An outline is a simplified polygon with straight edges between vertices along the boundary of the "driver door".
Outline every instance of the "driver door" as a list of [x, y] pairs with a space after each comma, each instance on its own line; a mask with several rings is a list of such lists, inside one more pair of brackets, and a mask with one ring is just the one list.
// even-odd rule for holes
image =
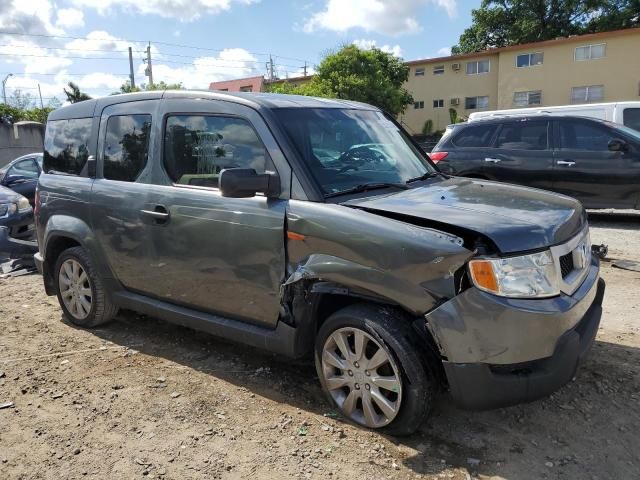
[[2, 183], [5, 186], [26, 197], [33, 206], [35, 191], [40, 171], [38, 166], [33, 158], [28, 158], [18, 161], [9, 168], [4, 177]]

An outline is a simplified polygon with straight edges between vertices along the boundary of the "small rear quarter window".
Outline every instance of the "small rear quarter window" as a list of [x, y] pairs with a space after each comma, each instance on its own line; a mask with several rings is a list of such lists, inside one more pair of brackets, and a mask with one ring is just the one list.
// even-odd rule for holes
[[89, 141], [92, 125], [92, 118], [73, 119], [49, 121], [47, 124], [44, 142], [44, 151], [43, 168], [46, 173], [59, 173], [71, 175], [80, 175], [85, 165], [89, 155]]
[[490, 147], [492, 138], [496, 128], [496, 125], [473, 125], [462, 129], [453, 137], [452, 142], [455, 146], [465, 148], [473, 148]]

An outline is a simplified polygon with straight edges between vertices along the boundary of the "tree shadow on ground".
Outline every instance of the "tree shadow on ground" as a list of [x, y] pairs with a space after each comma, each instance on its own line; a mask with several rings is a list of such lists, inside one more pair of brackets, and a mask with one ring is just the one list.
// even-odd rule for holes
[[[431, 416], [412, 437], [386, 437], [399, 447], [405, 466], [418, 474], [436, 475], [452, 468], [467, 469], [471, 475], [525, 479], [556, 478], [640, 478], [640, 470], [637, 443], [640, 426], [640, 372], [640, 348], [598, 341], [574, 380], [550, 397], [530, 404], [483, 412], [466, 412], [453, 407], [447, 394], [438, 396]], [[118, 345], [131, 346], [146, 355], [163, 358], [184, 367], [203, 372], [277, 402], [282, 402], [317, 415], [334, 415], [319, 386], [314, 367], [310, 361], [295, 361], [221, 340], [207, 334], [124, 311], [116, 321], [95, 330], [96, 336]]]

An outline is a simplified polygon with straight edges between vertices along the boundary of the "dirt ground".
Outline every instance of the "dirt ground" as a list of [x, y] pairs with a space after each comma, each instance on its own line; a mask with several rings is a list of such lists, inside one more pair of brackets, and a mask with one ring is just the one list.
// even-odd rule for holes
[[[79, 329], [63, 321], [56, 299], [45, 295], [39, 276], [0, 279], [0, 403], [13, 402], [15, 407], [0, 409], [0, 479], [153, 478], [169, 479], [224, 478], [334, 478], [338, 479], [417, 478], [449, 479], [490, 478], [525, 479], [640, 479], [640, 273], [613, 268], [609, 260], [603, 263], [602, 274], [608, 285], [601, 328], [590, 356], [571, 383], [549, 398], [530, 404], [480, 413], [458, 410], [441, 394], [432, 415], [416, 435], [406, 438], [387, 437], [344, 423], [324, 401], [311, 365], [301, 365], [153, 319], [126, 313], [105, 327], [90, 331]], [[609, 243], [609, 259], [640, 260], [640, 216], [592, 214], [592, 243]]]

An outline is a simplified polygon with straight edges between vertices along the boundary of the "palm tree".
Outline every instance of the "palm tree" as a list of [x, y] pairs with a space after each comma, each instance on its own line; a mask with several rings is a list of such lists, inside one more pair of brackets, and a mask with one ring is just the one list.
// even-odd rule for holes
[[64, 89], [63, 90], [66, 96], [67, 96], [67, 100], [71, 103], [75, 103], [91, 99], [89, 95], [83, 92], [81, 92], [79, 86], [72, 82], [68, 82], [68, 86], [70, 90]]

